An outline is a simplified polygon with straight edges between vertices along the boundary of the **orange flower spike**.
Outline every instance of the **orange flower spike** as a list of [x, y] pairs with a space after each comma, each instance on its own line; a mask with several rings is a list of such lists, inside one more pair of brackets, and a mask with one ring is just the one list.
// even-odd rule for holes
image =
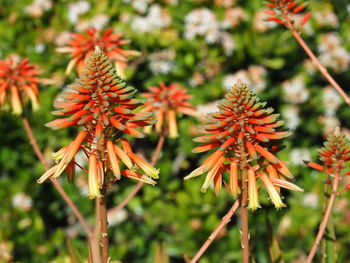
[[248, 208], [252, 210], [253, 211], [257, 209], [257, 208], [261, 208], [258, 198], [258, 190], [256, 181], [255, 172], [253, 168], [249, 168], [247, 173], [248, 177], [248, 193], [249, 199]]
[[88, 183], [89, 193], [88, 195], [90, 199], [94, 199], [96, 197], [102, 197], [99, 190], [98, 176], [97, 163], [96, 155], [92, 153], [93, 154], [90, 154], [88, 166], [89, 167], [88, 174]]
[[[306, 3], [302, 3], [299, 5], [297, 5], [296, 1], [292, 0], [280, 0], [276, 1], [270, 0], [270, 3], [267, 3], [267, 7], [271, 8], [266, 12], [271, 16], [266, 19], [269, 21], [275, 21], [276, 23], [288, 26], [288, 23], [286, 23], [287, 18], [291, 23], [295, 22], [296, 15], [303, 11], [307, 7]], [[303, 25], [307, 22], [310, 17], [311, 13], [309, 12], [303, 17], [301, 25]]]
[[178, 132], [177, 121], [176, 117], [178, 113], [195, 116], [196, 114], [195, 108], [189, 103], [190, 95], [188, 94], [186, 89], [181, 88], [176, 84], [171, 84], [167, 87], [162, 81], [159, 86], [148, 87], [149, 92], [141, 94], [147, 99], [143, 112], [155, 112], [156, 118], [155, 131], [159, 133], [167, 131], [170, 138], [174, 138], [178, 137]]
[[[213, 151], [201, 166], [192, 171], [189, 175], [184, 178], [186, 180], [207, 173], [205, 181], [201, 190], [204, 192], [214, 179], [214, 191], [218, 191], [221, 186], [218, 181], [220, 177], [225, 182], [226, 188], [230, 192], [236, 197], [241, 194], [240, 187], [244, 183], [239, 175], [238, 169], [242, 169], [241, 173], [248, 169], [248, 190], [249, 206], [253, 211], [260, 207], [258, 196], [257, 180], [262, 180], [255, 175], [264, 172], [269, 173], [271, 177], [278, 179], [278, 172], [282, 175], [292, 177], [292, 176], [286, 165], [279, 160], [274, 154], [282, 148], [280, 144], [282, 138], [289, 136], [289, 132], [278, 130], [283, 123], [279, 118], [279, 114], [273, 114], [273, 108], [266, 108], [266, 102], [261, 102], [252, 91], [250, 91], [246, 85], [239, 81], [228, 92], [223, 100], [219, 102], [218, 107], [219, 111], [209, 115], [207, 124], [203, 126], [204, 135], [194, 139], [194, 141], [204, 144], [194, 148], [193, 152], [203, 152], [211, 150]], [[281, 204], [275, 194], [277, 186], [274, 186], [270, 180], [265, 182], [268, 188], [272, 185], [274, 193], [270, 191], [276, 206], [281, 207], [283, 203]], [[229, 174], [229, 184], [226, 184], [224, 177], [227, 171]], [[289, 184], [285, 184], [284, 186], [295, 189]], [[226, 159], [230, 161], [230, 164], [225, 164]]]
[[6, 60], [0, 60], [0, 106], [4, 106], [6, 103], [6, 98], [10, 98], [10, 102], [13, 112], [13, 114], [18, 115], [22, 114], [23, 110], [23, 103], [29, 99], [32, 105], [33, 111], [35, 111], [39, 108], [38, 85], [41, 80], [37, 76], [41, 73], [37, 68], [36, 70], [36, 65], [32, 64], [26, 59], [19, 61], [10, 58]]
[[267, 176], [263, 173], [259, 173], [259, 176], [266, 188], [273, 204], [274, 204], [277, 209], [279, 209], [286, 206], [282, 201], [281, 197], [279, 193], [275, 188], [273, 184]]
[[237, 197], [241, 192], [241, 191], [238, 184], [238, 163], [234, 160], [232, 160], [230, 164], [230, 180], [229, 185], [230, 191], [234, 197]]
[[[82, 126], [83, 130], [78, 135], [74, 141], [54, 154], [53, 158], [60, 162], [39, 179], [40, 183], [51, 177], [57, 178], [63, 171], [68, 169], [77, 152], [82, 148], [89, 160], [89, 179], [90, 199], [99, 196], [98, 186], [102, 187], [106, 181], [116, 181], [107, 177], [112, 176], [119, 180], [123, 174], [119, 167], [121, 159], [128, 169], [135, 170], [134, 163], [149, 176], [158, 177], [159, 171], [132, 152], [131, 147], [127, 140], [122, 137], [124, 133], [140, 136], [136, 128], [149, 125], [152, 121], [152, 115], [132, 111], [141, 105], [142, 101], [132, 98], [136, 89], [126, 84], [124, 80], [118, 77], [105, 54], [98, 47], [90, 59], [86, 70], [74, 84], [70, 85], [70, 90], [64, 92], [62, 96], [56, 101], [55, 105], [58, 109], [53, 113], [63, 117], [47, 124], [50, 128], [57, 129], [73, 126]], [[156, 183], [145, 175], [137, 176], [133, 174], [132, 178], [152, 184]], [[124, 150], [115, 145], [112, 141], [121, 141]]]
[[70, 41], [68, 46], [57, 48], [57, 52], [62, 53], [68, 53], [72, 58], [66, 69], [66, 74], [69, 74], [76, 65], [78, 68], [78, 73], [81, 74], [83, 69], [86, 65], [86, 61], [95, 50], [95, 46], [99, 46], [106, 54], [109, 58], [115, 62], [117, 69], [118, 73], [122, 73], [127, 65], [127, 61], [133, 56], [138, 56], [141, 54], [139, 52], [131, 50], [125, 50], [121, 47], [129, 41], [122, 39], [123, 35], [120, 33], [113, 33], [113, 29], [109, 29], [102, 33], [95, 29], [87, 29], [84, 34], [76, 33], [72, 34], [72, 38]]

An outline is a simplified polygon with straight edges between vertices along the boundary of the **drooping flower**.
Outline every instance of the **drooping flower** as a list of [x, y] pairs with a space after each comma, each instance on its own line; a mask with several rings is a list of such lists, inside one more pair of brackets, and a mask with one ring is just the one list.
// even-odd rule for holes
[[[293, 0], [270, 0], [266, 2], [266, 4], [269, 9], [269, 10], [266, 11], [269, 16], [270, 14], [270, 17], [266, 19], [269, 21], [273, 21], [279, 24], [283, 25], [287, 27], [291, 27], [289, 23], [294, 23], [297, 17], [300, 13], [305, 11], [307, 6], [306, 3], [298, 3], [297, 1]], [[305, 25], [310, 18], [311, 16], [311, 12], [306, 12], [300, 22], [301, 26]]]
[[[346, 164], [350, 159], [350, 143], [348, 139], [347, 139], [345, 135], [341, 134], [339, 127], [337, 127], [334, 132], [328, 135], [325, 143], [324, 141], [324, 145], [319, 151], [319, 159], [321, 160], [322, 164], [315, 163], [310, 161], [305, 162], [308, 166], [316, 170], [320, 171], [324, 171], [328, 174], [327, 179], [331, 179], [334, 175], [335, 172], [340, 172], [344, 167], [345, 169]], [[341, 175], [346, 176], [347, 174]]]
[[17, 62], [14, 58], [10, 58], [6, 60], [0, 60], [0, 106], [4, 106], [6, 103], [8, 98], [11, 102], [12, 109], [14, 114], [18, 115], [22, 114], [23, 110], [23, 105], [28, 99], [31, 101], [33, 110], [37, 110], [39, 107], [39, 99], [38, 84], [41, 80], [37, 77], [41, 72], [36, 65], [30, 63], [27, 58]]
[[72, 58], [67, 67], [66, 72], [68, 75], [76, 65], [78, 70], [79, 75], [83, 70], [87, 61], [94, 51], [95, 46], [99, 46], [102, 51], [106, 54], [109, 59], [115, 61], [115, 66], [119, 75], [123, 75], [124, 70], [130, 57], [137, 56], [141, 53], [133, 50], [128, 50], [122, 49], [122, 46], [130, 42], [129, 40], [125, 40], [122, 33], [113, 33], [113, 29], [111, 28], [107, 30], [103, 33], [93, 28], [85, 29], [85, 33], [78, 33], [72, 34], [72, 39], [69, 41], [68, 46], [57, 48], [57, 51], [61, 53], [68, 53]]
[[42, 183], [51, 177], [56, 178], [66, 171], [69, 181], [72, 181], [72, 169], [79, 165], [74, 161], [74, 157], [79, 150], [83, 151], [88, 159], [88, 170], [89, 198], [100, 197], [100, 187], [120, 179], [122, 175], [150, 184], [155, 184], [154, 178], [158, 178], [159, 171], [133, 152], [127, 139], [121, 137], [124, 133], [140, 138], [145, 136], [135, 128], [146, 126], [154, 123], [152, 113], [132, 111], [143, 104], [143, 102], [132, 98], [137, 89], [127, 85], [125, 81], [118, 77], [111, 63], [103, 52], [99, 48], [92, 54], [86, 69], [75, 83], [68, 87], [72, 90], [65, 91], [55, 105], [58, 110], [52, 113], [63, 117], [46, 124], [53, 129], [59, 129], [74, 126], [80, 126], [84, 128], [71, 143], [57, 151], [53, 156], [57, 164], [42, 175], [38, 182]]
[[194, 107], [188, 101], [192, 96], [188, 94], [186, 89], [181, 88], [176, 84], [171, 84], [167, 86], [162, 82], [159, 87], [155, 86], [150, 87], [149, 92], [141, 94], [148, 99], [145, 105], [144, 112], [155, 112], [157, 122], [155, 125], [155, 129], [157, 133], [168, 132], [170, 138], [174, 138], [178, 137], [178, 132], [176, 116], [178, 113], [195, 116], [196, 115], [196, 111]]
[[[290, 135], [290, 132], [278, 129], [283, 125], [283, 121], [278, 120], [280, 114], [272, 114], [274, 110], [271, 108], [265, 108], [266, 103], [260, 101], [252, 91], [244, 84], [239, 80], [232, 89], [227, 91], [225, 98], [219, 102], [218, 107], [219, 111], [208, 116], [208, 122], [202, 128], [205, 135], [194, 139], [194, 141], [204, 144], [193, 149], [193, 152], [197, 153], [209, 151], [215, 149], [202, 165], [187, 176], [185, 180], [198, 176], [204, 173], [208, 173], [201, 189], [204, 193], [213, 181], [214, 183], [214, 191], [219, 192], [223, 181], [229, 191], [236, 197], [241, 194], [243, 172], [246, 173], [248, 184], [248, 193], [249, 203], [248, 207], [254, 210], [260, 207], [258, 196], [259, 187], [258, 182], [261, 182], [267, 190], [271, 200], [277, 209], [285, 206], [280, 195], [279, 187], [299, 191], [303, 190], [285, 179], [293, 177], [285, 163], [278, 159], [275, 155], [281, 148], [280, 140]], [[227, 172], [229, 181], [226, 183], [225, 176]]]

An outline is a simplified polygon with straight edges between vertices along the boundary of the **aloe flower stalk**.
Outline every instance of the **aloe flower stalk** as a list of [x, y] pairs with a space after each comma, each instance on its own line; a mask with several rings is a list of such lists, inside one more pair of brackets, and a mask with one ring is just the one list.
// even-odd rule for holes
[[39, 96], [38, 85], [40, 81], [38, 76], [41, 72], [35, 64], [31, 64], [28, 59], [24, 59], [20, 61], [16, 61], [15, 59], [10, 58], [6, 60], [0, 60], [0, 106], [4, 106], [8, 98], [12, 107], [13, 114], [18, 115], [22, 114], [23, 110], [24, 103], [29, 100], [31, 101], [32, 107], [35, 112], [39, 107]]
[[[297, 1], [293, 0], [270, 0], [266, 2], [266, 4], [269, 9], [271, 9], [266, 12], [271, 16], [267, 19], [270, 21], [274, 21], [279, 24], [284, 25], [288, 28], [288, 25], [289, 21], [294, 22], [294, 19], [295, 15], [304, 12], [306, 9], [307, 5], [305, 2], [299, 3]], [[307, 12], [306, 12], [301, 20], [301, 24], [302, 26], [307, 23], [311, 16], [311, 12], [309, 11]], [[288, 17], [288, 22], [286, 18], [286, 17]]]
[[158, 178], [159, 171], [133, 152], [128, 140], [122, 137], [125, 133], [135, 137], [141, 138], [145, 135], [136, 129], [142, 127], [155, 123], [151, 113], [137, 112], [133, 111], [144, 103], [132, 97], [136, 89], [127, 85], [125, 81], [118, 77], [106, 55], [97, 47], [96, 51], [92, 54], [86, 69], [75, 83], [69, 86], [69, 90], [65, 91], [56, 102], [55, 107], [59, 109], [52, 113], [62, 117], [49, 123], [46, 125], [54, 130], [74, 126], [79, 126], [83, 128], [71, 143], [57, 151], [53, 156], [57, 164], [42, 175], [38, 182], [42, 183], [49, 178], [58, 178], [65, 170], [69, 181], [72, 181], [73, 170], [76, 165], [74, 157], [79, 150], [83, 151], [88, 159], [89, 198], [101, 197], [99, 189], [107, 184], [120, 180], [124, 176], [154, 185], [156, 181], [152, 180]]
[[85, 29], [85, 33], [74, 33], [71, 40], [69, 41], [68, 46], [57, 48], [57, 51], [61, 53], [68, 53], [72, 58], [67, 67], [66, 72], [68, 75], [76, 65], [78, 70], [79, 75], [83, 70], [89, 58], [94, 52], [95, 46], [99, 46], [102, 51], [106, 54], [108, 58], [115, 62], [115, 66], [117, 70], [118, 74], [123, 74], [125, 68], [130, 57], [134, 56], [138, 56], [141, 54], [137, 51], [131, 50], [126, 50], [121, 47], [131, 41], [125, 40], [122, 33], [113, 33], [113, 29], [111, 28], [102, 33], [94, 28]]
[[[194, 116], [196, 115], [196, 111], [194, 107], [190, 104], [189, 100], [192, 96], [188, 94], [186, 89], [181, 88], [176, 84], [171, 84], [167, 87], [162, 81], [159, 86], [155, 86], [149, 87], [149, 92], [141, 94], [148, 100], [145, 104], [144, 112], [154, 112], [156, 117], [155, 131], [159, 133], [167, 131], [170, 138], [175, 138], [179, 136], [176, 115], [180, 114], [184, 114]], [[150, 129], [152, 127], [148, 126], [146, 129]]]
[[274, 109], [265, 107], [266, 103], [260, 101], [252, 91], [244, 84], [240, 80], [227, 93], [224, 99], [219, 102], [218, 107], [219, 111], [208, 116], [208, 122], [202, 128], [204, 135], [193, 140], [203, 144], [193, 149], [193, 152], [198, 153], [214, 150], [198, 169], [196, 169], [184, 178], [186, 180], [207, 173], [205, 181], [200, 191], [205, 192], [210, 185], [214, 182], [214, 190], [216, 193], [221, 189], [222, 181], [232, 196], [237, 197], [241, 195], [242, 181], [242, 171], [247, 170], [249, 208], [253, 211], [260, 207], [258, 195], [259, 189], [259, 184], [266, 188], [272, 202], [277, 209], [285, 206], [282, 200], [279, 190], [280, 187], [297, 191], [303, 191], [302, 189], [287, 180], [287, 178], [294, 178], [284, 162], [278, 159], [275, 154], [281, 149], [281, 139], [290, 135], [290, 132], [279, 129], [283, 125], [283, 121], [279, 120], [279, 114], [273, 114]]
[[[343, 172], [343, 171], [350, 159], [350, 142], [345, 136], [340, 133], [339, 127], [337, 127], [334, 133], [329, 135], [323, 147], [319, 151], [319, 158], [323, 164], [319, 164], [312, 162], [305, 162], [308, 166], [319, 171], [322, 171], [326, 173], [326, 180], [328, 184], [330, 184], [332, 191], [328, 201], [327, 207], [326, 209], [316, 237], [311, 250], [306, 261], [307, 263], [311, 263], [316, 253], [318, 246], [322, 239], [329, 219], [332, 213], [332, 209], [334, 205], [336, 197], [338, 194], [338, 190], [340, 181], [346, 176], [348, 176], [349, 172]], [[348, 189], [348, 186], [345, 186], [344, 189]]]
[[[335, 90], [341, 95], [346, 103], [350, 106], [350, 98], [343, 89], [329, 73], [316, 56], [301, 36], [301, 31], [303, 26], [307, 23], [311, 16], [311, 12], [307, 10], [307, 3], [303, 1], [298, 2], [294, 0], [270, 0], [265, 3], [269, 9], [267, 13], [271, 16], [266, 20], [273, 21], [286, 27], [292, 34], [299, 44], [304, 50], [318, 70]], [[303, 13], [302, 19], [297, 23], [296, 15], [300, 16]]]

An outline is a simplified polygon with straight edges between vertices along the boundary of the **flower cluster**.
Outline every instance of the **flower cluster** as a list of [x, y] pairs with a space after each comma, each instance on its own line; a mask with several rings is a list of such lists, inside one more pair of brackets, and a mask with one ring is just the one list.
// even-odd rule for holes
[[[286, 165], [275, 156], [275, 153], [281, 149], [280, 140], [290, 135], [289, 131], [278, 131], [278, 128], [283, 125], [283, 121], [278, 120], [280, 114], [273, 114], [273, 108], [265, 108], [266, 103], [260, 101], [253, 92], [249, 90], [247, 86], [239, 81], [227, 93], [224, 100], [220, 101], [218, 107], [219, 111], [208, 116], [208, 124], [204, 125], [203, 129], [206, 135], [194, 139], [196, 142], [205, 143], [192, 151], [198, 153], [216, 149], [204, 162], [201, 166], [188, 175], [185, 179], [195, 177], [208, 172], [204, 183], [202, 187], [204, 193], [214, 180], [214, 191], [217, 192], [221, 189], [223, 180], [230, 193], [237, 197], [240, 193], [245, 175], [248, 179], [248, 186], [249, 208], [255, 210], [260, 207], [258, 199], [258, 190], [257, 179], [259, 179], [266, 188], [275, 207], [280, 208], [284, 206], [279, 191], [279, 187], [287, 188], [291, 190], [302, 191], [302, 189], [286, 180], [285, 177], [292, 178], [292, 175]], [[229, 173], [229, 184], [223, 178], [225, 172]]]
[[[155, 184], [152, 178], [158, 178], [159, 171], [133, 152], [128, 141], [122, 137], [123, 133], [138, 137], [145, 136], [135, 128], [153, 124], [152, 113], [134, 113], [133, 110], [142, 105], [142, 101], [132, 98], [137, 89], [126, 84], [122, 79], [118, 77], [112, 65], [105, 54], [97, 48], [90, 58], [87, 68], [76, 82], [68, 87], [72, 90], [63, 93], [55, 105], [58, 110], [52, 113], [64, 117], [46, 124], [50, 128], [57, 129], [73, 126], [80, 126], [85, 127], [70, 144], [62, 148], [52, 156], [58, 163], [42, 175], [38, 182], [42, 183], [49, 178], [56, 178], [66, 171], [68, 180], [72, 181], [74, 177], [75, 166], [80, 166], [75, 161], [74, 157], [79, 150], [83, 151], [88, 159], [88, 170], [89, 198], [100, 197], [99, 188], [110, 182], [121, 179], [121, 175], [135, 179], [146, 183]], [[120, 167], [122, 162], [125, 167], [124, 171]], [[121, 143], [121, 148], [116, 144]]]
[[339, 172], [341, 169], [345, 168], [345, 164], [350, 160], [350, 142], [345, 136], [341, 134], [339, 127], [337, 127], [333, 133], [328, 135], [326, 142], [324, 142], [324, 146], [319, 150], [320, 161], [324, 164], [322, 165], [312, 162], [305, 162], [308, 166], [319, 171], [325, 171], [329, 175], [333, 177], [335, 173]]
[[[179, 88], [177, 84], [171, 84], [167, 87], [164, 83], [160, 83], [159, 87], [154, 86], [149, 88], [149, 93], [143, 93], [142, 95], [147, 98], [147, 102], [145, 104], [144, 112], [155, 112], [157, 121], [155, 125], [155, 130], [159, 133], [164, 132], [168, 132], [170, 137], [174, 138], [178, 137], [178, 130], [177, 125], [176, 114], [179, 113], [195, 116], [196, 114], [195, 108], [187, 101], [192, 97], [187, 93], [187, 89]], [[167, 122], [168, 125], [164, 124]]]
[[[304, 3], [298, 4], [297, 1], [293, 0], [269, 0], [266, 4], [270, 9], [266, 11], [269, 16], [270, 14], [270, 17], [266, 19], [269, 21], [274, 21], [278, 23], [286, 26], [289, 27], [289, 23], [293, 23], [294, 22], [294, 18], [298, 16], [295, 16], [306, 9], [306, 4]], [[311, 14], [311, 12], [307, 12], [303, 17], [300, 22], [301, 26], [305, 25], [310, 18]]]
[[84, 68], [87, 60], [91, 55], [94, 52], [95, 46], [99, 46], [101, 50], [105, 52], [109, 59], [114, 60], [117, 71], [123, 73], [124, 69], [127, 65], [127, 62], [130, 57], [139, 55], [139, 52], [132, 50], [125, 50], [121, 48], [124, 44], [130, 43], [128, 40], [122, 39], [123, 35], [122, 33], [114, 33], [112, 28], [107, 30], [103, 33], [96, 30], [97, 29], [86, 29], [85, 32], [87, 34], [76, 33], [72, 35], [72, 38], [69, 42], [68, 46], [57, 48], [57, 51], [61, 53], [69, 53], [72, 58], [66, 69], [66, 73], [69, 74], [73, 68], [73, 67], [77, 65], [79, 75]]
[[11, 96], [11, 104], [14, 114], [18, 115], [22, 114], [23, 108], [23, 104], [26, 100], [30, 99], [34, 111], [39, 108], [39, 101], [38, 84], [41, 80], [37, 77], [41, 72], [36, 65], [29, 63], [28, 59], [24, 59], [20, 61], [16, 61], [15, 59], [10, 58], [6, 60], [0, 60], [0, 106], [4, 106], [6, 103], [6, 98]]

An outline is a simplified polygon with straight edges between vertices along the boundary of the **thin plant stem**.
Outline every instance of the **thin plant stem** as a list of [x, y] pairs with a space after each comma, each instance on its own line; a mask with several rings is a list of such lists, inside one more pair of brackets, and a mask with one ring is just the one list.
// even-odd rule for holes
[[221, 222], [210, 235], [206, 241], [198, 251], [195, 256], [194, 256], [190, 262], [191, 263], [196, 263], [201, 257], [207, 249], [212, 243], [223, 228], [230, 222], [232, 217], [238, 208], [239, 206], [239, 200], [236, 200], [226, 215], [223, 217]]
[[350, 106], [350, 99], [349, 97], [340, 86], [329, 73], [327, 70], [321, 63], [316, 56], [309, 47], [308, 45], [302, 38], [295, 28], [293, 24], [290, 20], [288, 16], [288, 14], [284, 13], [283, 16], [286, 22], [286, 27], [290, 30], [292, 34], [299, 44], [310, 58], [312, 62], [326, 79], [336, 90], [343, 98], [348, 105]]
[[[125, 198], [122, 202], [115, 207], [113, 208], [108, 211], [109, 214], [113, 214], [124, 208], [129, 202], [141, 189], [144, 184], [143, 182], [139, 182], [134, 188]], [[159, 138], [157, 144], [157, 145], [151, 160], [151, 163], [152, 167], [157, 161], [159, 157], [161, 151], [164, 145], [165, 140], [165, 136], [163, 133]]]
[[247, 207], [248, 201], [247, 203], [248, 198], [247, 179], [247, 170], [245, 167], [242, 171], [242, 185], [241, 206], [241, 211], [242, 231], [242, 263], [249, 263], [249, 236], [248, 217], [248, 211]]
[[102, 263], [108, 263], [109, 261], [109, 244], [107, 228], [108, 228], [107, 215], [107, 195], [106, 186], [105, 186], [101, 189], [101, 193], [102, 197], [98, 198], [99, 204], [99, 213], [100, 229], [101, 239]]
[[[93, 260], [93, 263], [100, 263], [97, 244], [96, 240], [93, 236], [93, 231], [87, 223], [85, 219], [80, 212], [73, 202], [56, 179], [50, 179], [53, 185], [56, 189], [62, 198], [67, 204], [69, 206], [87, 234], [89, 242], [91, 247], [91, 251]], [[24, 126], [27, 135], [30, 143], [39, 160], [45, 169], [45, 170], [49, 170], [49, 166], [46, 161], [43, 154], [40, 149], [37, 143], [35, 136], [34, 136], [29, 122], [27, 118], [22, 114], [22, 122]]]
[[334, 177], [334, 181], [331, 195], [329, 199], [328, 205], [319, 228], [317, 235], [306, 261], [304, 262], [308, 263], [311, 263], [319, 245], [323, 237], [325, 230], [327, 226], [328, 220], [331, 214], [334, 204], [339, 184], [339, 170], [337, 170]]

